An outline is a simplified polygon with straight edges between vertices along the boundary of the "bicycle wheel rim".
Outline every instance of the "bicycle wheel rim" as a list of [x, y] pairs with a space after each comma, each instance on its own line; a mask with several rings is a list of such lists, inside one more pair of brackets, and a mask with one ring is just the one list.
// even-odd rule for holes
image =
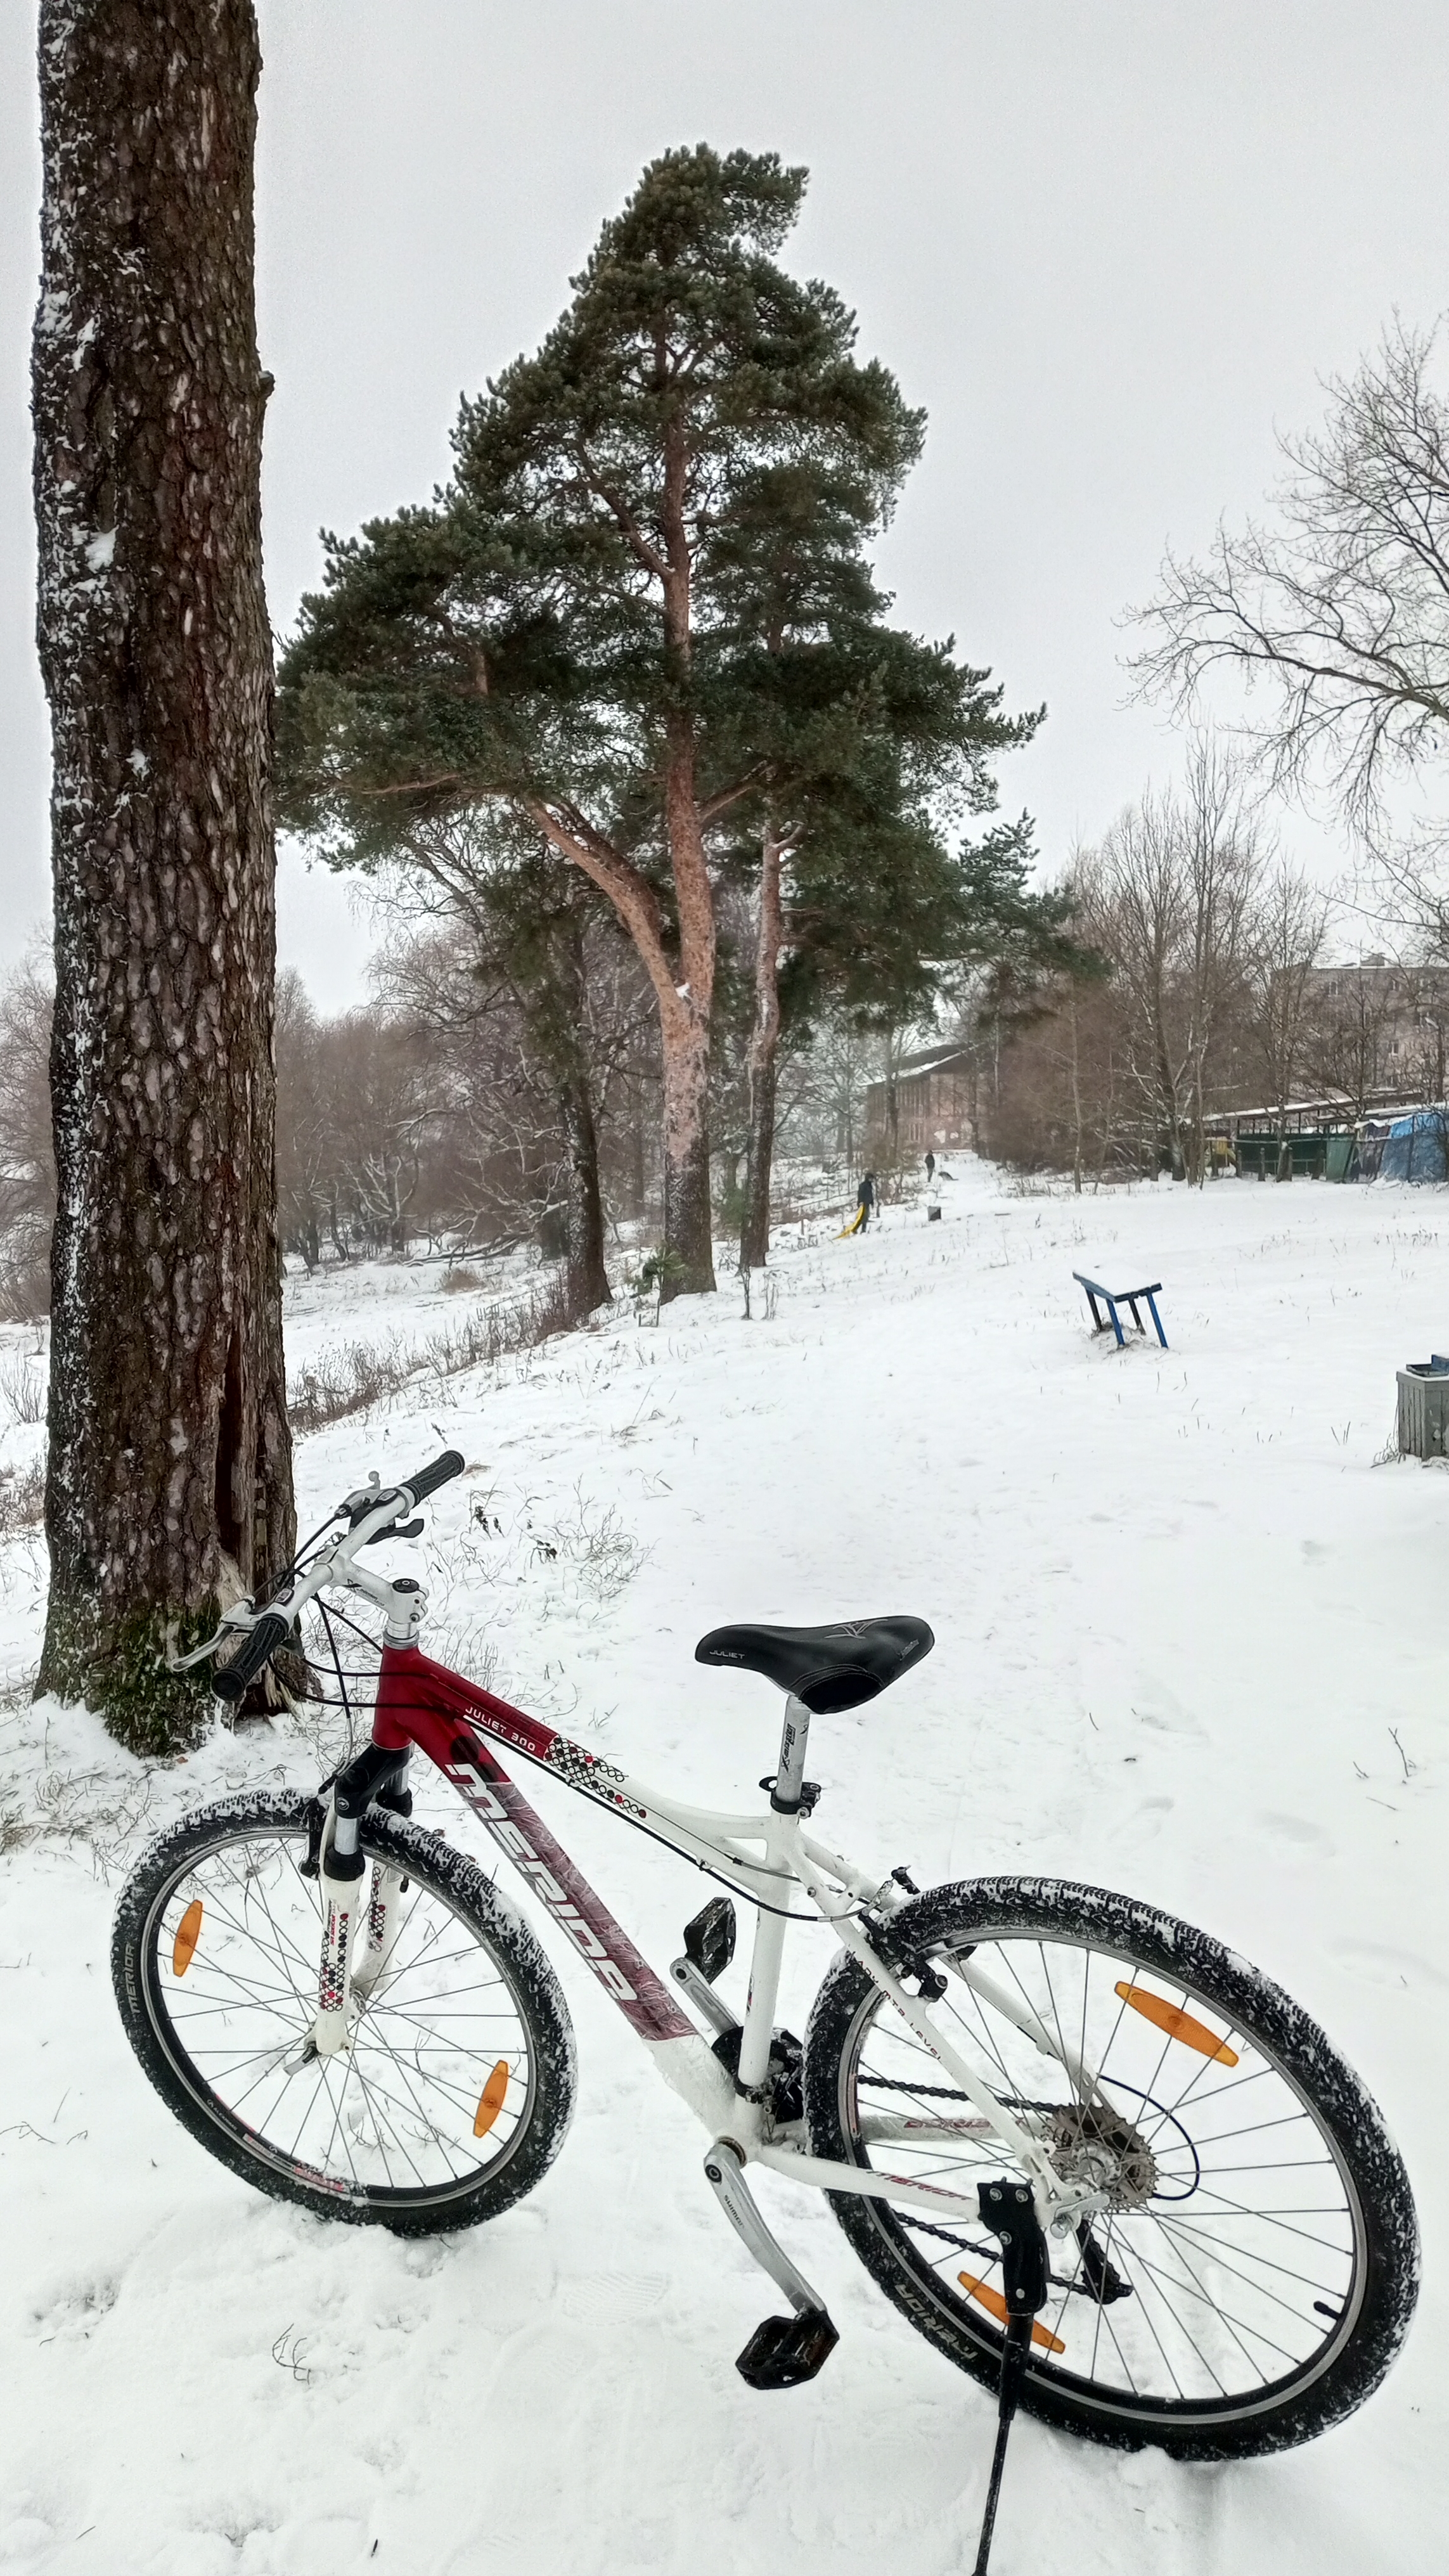
[[[398, 1972], [363, 2010], [338, 2057], [305, 2061], [289, 2077], [285, 2061], [302, 2053], [316, 2010], [322, 1924], [319, 1885], [299, 1872], [306, 1823], [278, 1820], [260, 1827], [245, 1822], [180, 1860], [153, 1896], [142, 1937], [142, 1990], [147, 2019], [174, 2073], [207, 2119], [254, 2158], [305, 2191], [399, 2215], [464, 2199], [511, 2165], [527, 2138], [537, 2098], [537, 2068], [527, 2012], [504, 1957], [413, 1855], [388, 1863], [411, 1881], [394, 1954]], [[440, 2009], [453, 1991], [435, 1982], [444, 1960], [432, 1939], [425, 1954], [435, 1981], [430, 2014], [401, 1991], [434, 1916], [452, 1928], [454, 1954], [466, 1970], [486, 1961], [486, 2016], [468, 2015], [480, 2027], [439, 2032]], [[403, 2019], [434, 2036], [427, 2064], [419, 2046], [403, 2071], [396, 2027]], [[238, 1913], [239, 1854], [270, 1858], [269, 1878], [246, 1872], [247, 1907]], [[200, 1932], [182, 1968], [187, 1911], [200, 1902]], [[500, 2102], [483, 2107], [490, 2080], [505, 2066]], [[261, 1948], [262, 1972], [238, 1964], [240, 1953]], [[364, 1824], [363, 1852], [371, 1862], [383, 1857]], [[480, 2118], [487, 2122], [481, 2141], [471, 2134]]]
[[[1075, 2239], [1049, 2238], [1054, 2289], [1037, 2323], [1066, 2347], [1059, 2355], [1034, 2344], [1028, 2375], [1042, 2391], [1150, 2434], [1152, 2426], [1227, 2425], [1280, 2414], [1330, 2371], [1353, 2337], [1367, 2293], [1368, 2249], [1362, 2204], [1339, 2138], [1273, 2042], [1196, 1979], [1170, 1976], [1160, 1960], [1056, 1926], [1034, 1930], [988, 1921], [926, 1947], [928, 1956], [944, 1960], [954, 1947], [999, 1980], [1001, 1952], [1062, 1954], [1088, 1966], [1076, 1995], [1077, 2025], [1091, 2033], [1092, 1984], [1099, 1979], [1116, 2028], [1133, 2046], [1120, 2054], [1155, 2075], [1159, 2092], [1088, 2047], [1103, 2075], [1099, 2093], [1140, 2139], [1172, 2120], [1180, 2134], [1152, 2157], [1164, 2190], [1091, 2222], [1093, 2237], [1132, 2297], [1100, 2303], [1082, 2277], [1087, 2257]], [[1300, 2216], [1276, 2190], [1247, 2220], [1266, 2231], [1273, 2248], [1247, 2267], [1257, 2278], [1244, 2283], [1240, 2239], [1206, 2252], [1224, 2234], [1226, 2170], [1217, 2148], [1242, 2156], [1220, 2108], [1241, 2084], [1290, 2102], [1288, 2131], [1265, 2126], [1257, 2133], [1282, 2145], [1310, 2135], [1327, 2205]], [[917, 2100], [920, 2116], [940, 2116], [943, 2104], [931, 2081], [954, 2091], [938, 2060], [928, 2059], [879, 1991], [871, 1988], [855, 2006], [839, 2061], [839, 2116], [853, 2159], [881, 2168], [883, 2151], [861, 2134], [882, 2091]], [[868, 2220], [906, 2262], [919, 2289], [986, 2351], [999, 2352], [1001, 2338], [980, 2295], [961, 2286], [960, 2273], [1000, 2293], [999, 2248], [967, 2222], [950, 2231], [965, 2242], [949, 2245], [913, 2214], [870, 2201]], [[1082, 2107], [1064, 2068], [1014, 2032], [991, 2064], [972, 1996], [976, 2044], [949, 2000], [932, 2007], [1002, 2101]], [[897, 2138], [889, 2142], [888, 2170], [971, 2192], [975, 2182], [1017, 2170], [997, 2139], [915, 2151]], [[1115, 1989], [1136, 1979], [1137, 1991], [1197, 2020], [1237, 2057], [1232, 2070], [1128, 2006]], [[890, 2056], [915, 2049], [922, 2079], [913, 2085], [872, 2052], [872, 2034], [892, 2025]], [[1208, 2309], [1254, 2299], [1253, 2314], [1234, 2304], [1202, 2350]], [[1072, 2033], [1067, 1981], [1057, 1981], [1057, 2037]], [[1320, 2232], [1327, 2218], [1334, 2226], [1326, 2244], [1301, 2245], [1303, 2231]], [[1189, 2071], [1179, 2083], [1157, 2071], [1178, 2055]], [[1175, 2298], [1191, 2322], [1173, 2327], [1164, 2313]], [[1144, 2256], [1133, 2238], [1151, 2228], [1156, 2250]], [[976, 2116], [958, 2093], [945, 2115]], [[1305, 2253], [1315, 2267], [1305, 2280], [1292, 2279]], [[1083, 2320], [1090, 2324], [1088, 2367], [1083, 2370]], [[1265, 2177], [1271, 2165], [1265, 2154], [1248, 2169]], [[1295, 2328], [1279, 2304], [1287, 2289]], [[1060, 2090], [1042, 2081], [1055, 2064]], [[1178, 2254], [1164, 2265], [1164, 2242]], [[1219, 2080], [1203, 2086], [1199, 2069]]]

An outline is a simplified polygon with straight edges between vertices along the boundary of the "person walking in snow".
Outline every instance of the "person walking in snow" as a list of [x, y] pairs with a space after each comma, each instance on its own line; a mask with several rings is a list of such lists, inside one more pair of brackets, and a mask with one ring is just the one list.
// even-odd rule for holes
[[924, 1158], [928, 1190], [933, 1182], [935, 1171], [935, 1158], [933, 1150], [928, 1149]]
[[861, 1234], [867, 1230], [877, 1203], [876, 1184], [874, 1174], [867, 1170], [863, 1175], [857, 1194], [858, 1217], [857, 1229]]

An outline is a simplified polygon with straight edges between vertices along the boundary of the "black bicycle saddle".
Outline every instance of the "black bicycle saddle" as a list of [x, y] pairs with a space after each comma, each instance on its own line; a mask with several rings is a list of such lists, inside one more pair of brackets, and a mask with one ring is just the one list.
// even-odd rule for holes
[[932, 1650], [934, 1634], [925, 1621], [904, 1614], [814, 1627], [781, 1627], [752, 1624], [727, 1625], [710, 1632], [696, 1646], [695, 1660], [703, 1664], [733, 1666], [757, 1672], [800, 1699], [815, 1715], [842, 1712], [875, 1697]]

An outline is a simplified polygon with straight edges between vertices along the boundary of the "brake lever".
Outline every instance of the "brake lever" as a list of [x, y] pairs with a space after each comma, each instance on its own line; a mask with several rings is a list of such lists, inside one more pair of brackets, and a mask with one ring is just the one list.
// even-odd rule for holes
[[366, 1486], [351, 1491], [335, 1508], [334, 1517], [346, 1519], [352, 1527], [384, 1498], [378, 1471], [371, 1470]]
[[213, 1657], [229, 1638], [239, 1633], [245, 1634], [255, 1623], [257, 1614], [251, 1604], [239, 1604], [223, 1616], [220, 1626], [211, 1639], [185, 1654], [179, 1656], [173, 1651], [178, 1622], [169, 1622], [165, 1631], [166, 1649], [162, 1659], [166, 1670], [173, 1673], [182, 1673]]
[[393, 1538], [411, 1539], [420, 1535], [425, 1527], [424, 1520], [420, 1517], [405, 1523], [391, 1525], [374, 1533], [370, 1538], [362, 1542], [363, 1546], [374, 1545]]

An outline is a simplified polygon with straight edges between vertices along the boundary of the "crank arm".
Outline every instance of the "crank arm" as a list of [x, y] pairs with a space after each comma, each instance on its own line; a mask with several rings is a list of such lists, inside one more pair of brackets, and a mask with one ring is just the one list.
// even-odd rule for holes
[[686, 1955], [671, 1962], [670, 1974], [699, 2014], [721, 2036], [739, 2028], [738, 2019], [690, 1959]]
[[781, 2248], [765, 2221], [744, 2178], [743, 2158], [732, 2140], [717, 2139], [705, 2159], [705, 2174], [728, 2220], [749, 2253], [783, 2293], [798, 2316], [823, 2313], [823, 2303]]

